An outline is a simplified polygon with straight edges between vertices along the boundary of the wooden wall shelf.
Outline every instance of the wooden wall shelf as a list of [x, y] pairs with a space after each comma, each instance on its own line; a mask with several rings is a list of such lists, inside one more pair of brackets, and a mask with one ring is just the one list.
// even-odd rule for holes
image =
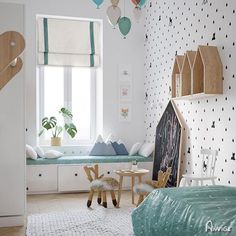
[[183, 63], [184, 57], [185, 56], [178, 56], [178, 54], [175, 58], [174, 66], [172, 76], [172, 97], [176, 97], [176, 75], [180, 75]]
[[223, 67], [217, 47], [213, 46], [199, 46], [197, 52], [191, 51], [187, 51], [184, 56], [176, 56], [173, 70], [172, 75], [172, 98], [181, 99], [194, 99], [207, 96], [214, 96], [223, 93]]

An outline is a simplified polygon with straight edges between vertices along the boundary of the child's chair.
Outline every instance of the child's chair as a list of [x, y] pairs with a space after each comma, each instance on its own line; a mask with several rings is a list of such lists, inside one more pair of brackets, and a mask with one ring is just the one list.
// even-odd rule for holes
[[100, 203], [102, 202], [103, 207], [107, 208], [107, 201], [106, 192], [108, 191], [110, 192], [113, 204], [116, 207], [117, 203], [114, 190], [118, 188], [119, 184], [117, 180], [113, 178], [108, 177], [104, 177], [104, 175], [99, 175], [99, 168], [97, 163], [94, 167], [90, 166], [84, 166], [84, 169], [86, 173], [87, 177], [91, 184], [90, 185], [90, 190], [88, 199], [87, 203], [87, 207], [90, 207], [92, 203], [93, 196], [96, 191], [98, 192], [98, 196], [97, 200], [98, 204], [102, 204]]
[[215, 179], [218, 178], [214, 175], [216, 160], [216, 158], [218, 154], [218, 151], [216, 150], [204, 149], [201, 150], [202, 160], [201, 173], [197, 174], [184, 174], [181, 180], [180, 185], [180, 186], [184, 186], [188, 185], [189, 186], [193, 185], [198, 186], [200, 181], [200, 185], [202, 186], [204, 185], [204, 181], [208, 181], [209, 183], [209, 180], [212, 185], [215, 185]]
[[147, 181], [144, 183], [139, 184], [135, 186], [134, 185], [134, 190], [138, 195], [139, 193], [139, 197], [138, 201], [137, 206], [142, 202], [147, 195], [155, 189], [160, 188], [164, 188], [166, 185], [169, 178], [171, 174], [171, 167], [168, 167], [166, 171], [164, 173], [161, 169], [158, 173], [158, 177], [157, 181], [152, 181], [154, 180]]

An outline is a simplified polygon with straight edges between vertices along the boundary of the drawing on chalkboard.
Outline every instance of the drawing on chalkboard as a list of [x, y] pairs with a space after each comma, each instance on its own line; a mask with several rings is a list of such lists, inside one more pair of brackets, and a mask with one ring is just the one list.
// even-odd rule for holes
[[167, 187], [173, 187], [178, 186], [179, 180], [179, 167], [181, 151], [181, 147], [182, 137], [181, 139], [182, 131], [182, 125], [176, 112], [174, 105], [172, 101], [170, 101], [167, 106], [156, 129], [155, 152], [154, 158], [153, 175], [153, 180], [157, 180], [158, 172], [160, 170], [166, 171], [167, 167], [172, 167], [172, 172], [167, 184]]

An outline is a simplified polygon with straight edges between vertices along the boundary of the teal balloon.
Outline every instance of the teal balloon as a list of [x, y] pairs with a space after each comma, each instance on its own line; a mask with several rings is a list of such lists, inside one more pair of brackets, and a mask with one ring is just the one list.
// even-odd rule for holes
[[139, 4], [137, 4], [141, 7], [144, 5], [146, 0], [141, 0]]
[[120, 32], [124, 35], [124, 39], [126, 35], [130, 32], [131, 26], [131, 20], [127, 17], [124, 17], [120, 18], [118, 23]]
[[97, 6], [98, 9], [99, 7], [103, 2], [105, 0], [93, 0], [93, 1]]

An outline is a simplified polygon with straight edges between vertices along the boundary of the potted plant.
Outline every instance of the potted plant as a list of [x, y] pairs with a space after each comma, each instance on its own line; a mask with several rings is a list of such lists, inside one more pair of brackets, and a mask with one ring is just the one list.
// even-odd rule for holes
[[71, 138], [74, 138], [77, 133], [77, 129], [75, 125], [72, 122], [73, 115], [72, 115], [71, 111], [63, 107], [62, 107], [59, 112], [64, 118], [64, 126], [62, 126], [58, 125], [57, 119], [55, 116], [49, 117], [44, 117], [42, 120], [42, 125], [43, 129], [40, 131], [39, 136], [40, 136], [44, 133], [45, 129], [46, 131], [51, 130], [52, 134], [51, 141], [51, 145], [54, 146], [60, 146], [61, 144], [61, 139], [60, 135], [64, 128], [65, 130]]

